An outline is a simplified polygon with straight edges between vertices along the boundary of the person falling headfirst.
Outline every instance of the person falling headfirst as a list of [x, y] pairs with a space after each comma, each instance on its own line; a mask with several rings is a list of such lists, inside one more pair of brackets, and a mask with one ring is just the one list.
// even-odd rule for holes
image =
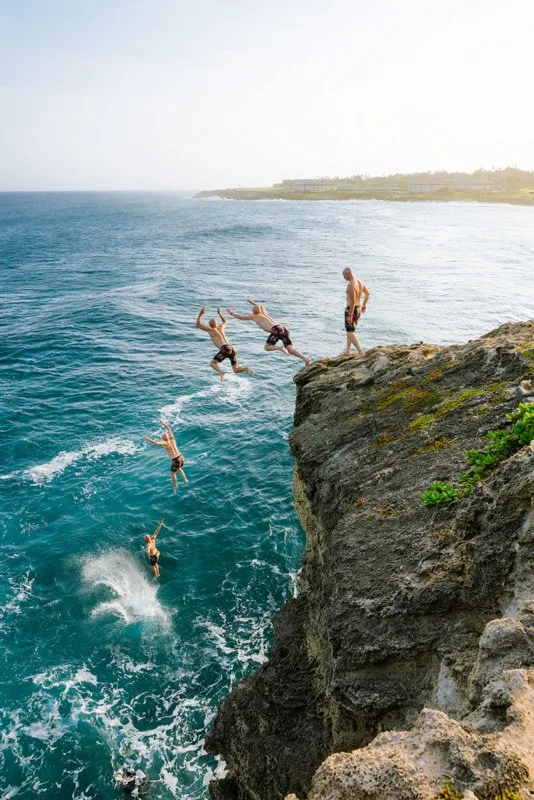
[[[304, 361], [306, 366], [310, 364], [311, 360], [299, 352], [293, 345], [290, 332], [286, 326], [281, 324], [277, 324], [269, 314], [264, 306], [249, 298], [248, 301], [252, 306], [252, 313], [247, 315], [238, 314], [228, 307], [228, 313], [235, 318], [241, 320], [249, 320], [254, 322], [265, 331], [269, 333], [264, 349], [267, 351], [273, 351], [277, 350], [291, 354]], [[281, 341], [281, 346], [276, 344]]]
[[154, 577], [158, 578], [160, 577], [159, 564], [160, 553], [156, 545], [156, 540], [159, 534], [165, 519], [162, 519], [159, 523], [156, 529], [152, 535], [144, 535], [145, 547], [145, 551], [153, 571]]
[[351, 269], [347, 267], [343, 271], [343, 276], [347, 282], [347, 304], [345, 310], [344, 320], [346, 335], [346, 348], [343, 352], [344, 355], [350, 355], [352, 344], [356, 348], [359, 358], [364, 358], [365, 356], [355, 332], [355, 328], [362, 313], [366, 312], [366, 307], [370, 294], [366, 287], [361, 280], [355, 278]]
[[208, 333], [215, 347], [219, 348], [218, 352], [210, 362], [210, 366], [219, 374], [222, 383], [225, 376], [220, 364], [228, 357], [234, 373], [240, 373], [245, 372], [253, 376], [254, 372], [250, 368], [238, 365], [237, 354], [235, 349], [228, 341], [225, 332], [227, 321], [223, 315], [220, 308], [216, 309], [221, 321], [218, 325], [215, 319], [210, 319], [207, 326], [202, 323], [202, 317], [205, 312], [205, 307], [202, 307], [197, 317], [196, 323], [196, 327]]
[[144, 437], [145, 440], [155, 445], [164, 447], [167, 453], [172, 460], [171, 465], [171, 475], [175, 493], [177, 490], [177, 482], [176, 473], [178, 472], [186, 484], [188, 480], [183, 470], [184, 462], [184, 458], [177, 446], [175, 438], [171, 429], [167, 423], [160, 419], [161, 424], [165, 429], [160, 440], [155, 440], [147, 436]]

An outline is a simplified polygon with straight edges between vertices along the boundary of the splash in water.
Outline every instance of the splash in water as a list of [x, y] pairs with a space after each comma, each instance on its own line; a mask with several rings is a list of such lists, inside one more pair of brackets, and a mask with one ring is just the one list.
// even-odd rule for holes
[[111, 600], [101, 602], [92, 610], [92, 616], [111, 614], [123, 619], [126, 624], [147, 620], [151, 620], [166, 624], [170, 618], [157, 598], [158, 586], [149, 579], [136, 560], [126, 550], [116, 550], [88, 559], [83, 566], [83, 578], [86, 584], [94, 588], [102, 586], [107, 587], [113, 595]]

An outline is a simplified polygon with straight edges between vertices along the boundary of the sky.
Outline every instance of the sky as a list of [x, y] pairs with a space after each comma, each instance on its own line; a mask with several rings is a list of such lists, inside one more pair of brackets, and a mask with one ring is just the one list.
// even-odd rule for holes
[[534, 169], [534, 110], [533, 95], [534, 0], [215, 0], [0, 0], [0, 190], [185, 190], [268, 185], [284, 179], [435, 170], [467, 170], [513, 165]]

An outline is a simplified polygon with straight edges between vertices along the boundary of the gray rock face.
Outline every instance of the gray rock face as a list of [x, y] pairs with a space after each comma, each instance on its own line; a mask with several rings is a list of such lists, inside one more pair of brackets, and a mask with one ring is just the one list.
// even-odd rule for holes
[[[534, 665], [534, 454], [527, 446], [504, 461], [465, 498], [431, 509], [424, 506], [420, 496], [434, 480], [453, 482], [466, 468], [466, 451], [487, 446], [486, 431], [509, 427], [505, 415], [526, 399], [534, 368], [534, 323], [509, 324], [467, 345], [442, 348], [423, 345], [376, 347], [363, 363], [347, 358], [320, 361], [297, 375], [297, 402], [291, 446], [295, 459], [294, 493], [297, 511], [307, 536], [299, 597], [285, 606], [276, 619], [274, 645], [267, 665], [235, 687], [222, 704], [206, 744], [209, 751], [222, 754], [229, 766], [229, 778], [211, 787], [212, 797], [278, 799], [293, 791], [297, 796], [328, 797], [323, 778], [337, 758], [361, 783], [364, 766], [354, 767], [370, 752], [384, 766], [369, 779], [380, 787], [396, 762], [388, 748], [397, 748], [399, 768], [406, 779], [406, 795], [390, 786], [392, 793], [344, 794], [339, 797], [428, 797], [457, 767], [443, 759], [428, 772], [414, 761], [413, 742], [434, 726], [437, 737], [449, 726], [471, 766], [464, 774], [462, 789], [490, 793], [484, 771], [490, 762], [512, 789], [527, 784], [528, 747], [517, 770], [510, 746], [480, 739], [505, 736], [513, 703], [502, 676], [520, 670], [528, 685], [528, 669]], [[313, 780], [315, 771], [329, 754], [353, 750], [350, 770], [346, 755], [330, 756]], [[494, 760], [478, 756], [494, 745]], [[518, 726], [513, 747], [521, 749]]]

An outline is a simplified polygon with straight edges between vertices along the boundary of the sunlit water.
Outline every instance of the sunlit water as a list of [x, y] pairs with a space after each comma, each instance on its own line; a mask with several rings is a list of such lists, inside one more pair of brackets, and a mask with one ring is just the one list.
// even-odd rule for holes
[[[215, 348], [192, 324], [202, 303], [213, 314], [218, 304], [244, 310], [248, 295], [265, 302], [276, 319], [290, 326], [296, 346], [315, 357], [339, 353], [344, 344], [342, 267], [352, 263], [373, 294], [359, 330], [363, 346], [402, 341], [459, 342], [490, 330], [505, 321], [534, 317], [534, 210], [520, 207], [456, 204], [236, 202], [187, 200], [172, 194], [68, 194], [62, 195], [0, 195], [1, 341], [1, 447], [0, 717], [0, 791], [2, 798], [114, 798], [113, 771], [128, 763], [151, 774], [151, 798], [201, 798], [218, 763], [202, 751], [203, 739], [218, 703], [234, 682], [263, 662], [269, 647], [271, 616], [294, 591], [304, 541], [291, 503], [291, 461], [287, 445], [294, 404], [293, 375], [301, 364], [289, 356], [263, 353], [264, 335], [252, 325], [231, 320], [227, 333], [256, 377], [233, 377], [222, 386], [207, 366]], [[191, 483], [172, 496], [167, 457], [141, 437], [157, 432], [161, 413], [174, 426]], [[143, 537], [163, 516], [161, 580], [156, 583], [143, 557]]]

